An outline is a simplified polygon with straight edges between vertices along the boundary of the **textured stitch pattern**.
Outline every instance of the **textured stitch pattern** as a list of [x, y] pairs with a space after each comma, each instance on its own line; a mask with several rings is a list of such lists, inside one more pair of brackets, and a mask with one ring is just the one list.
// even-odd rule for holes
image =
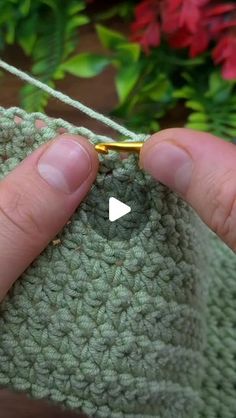
[[[60, 240], [58, 246], [51, 243], [15, 284], [0, 307], [0, 385], [27, 392], [37, 398], [46, 398], [70, 408], [81, 409], [91, 417], [112, 418], [188, 418], [197, 417], [201, 403], [200, 394], [202, 378], [205, 365], [203, 354], [205, 339], [206, 300], [208, 279], [206, 251], [208, 246], [208, 232], [192, 211], [182, 200], [139, 170], [135, 155], [122, 161], [115, 152], [101, 157], [101, 167], [95, 184], [86, 200], [75, 213], [70, 222], [58, 236]], [[52, 120], [41, 114], [28, 114], [16, 108], [6, 110], [0, 108], [0, 177], [4, 176], [34, 149], [44, 142], [55, 137], [58, 127], [65, 127], [70, 133], [82, 133], [94, 143], [100, 139], [84, 128], [77, 128], [62, 120]], [[113, 189], [122, 196], [135, 195], [138, 203], [142, 189], [147, 193], [148, 210], [137, 204], [136, 210], [143, 216], [143, 209], [148, 215], [142, 231], [134, 221], [129, 241], [125, 239], [126, 225], [121, 222], [114, 231], [104, 215], [106, 199]], [[118, 240], [111, 240], [96, 232], [91, 226], [91, 218], [112, 236], [117, 232]], [[34, 123], [38, 117], [47, 123], [46, 128], [36, 129]], [[15, 115], [22, 117], [22, 122], [16, 124], [14, 120]]]
[[201, 394], [203, 401], [200, 418], [236, 418], [236, 312], [236, 258], [235, 254], [212, 234], [211, 237], [211, 273], [209, 276], [209, 284], [208, 307], [206, 320], [207, 326], [207, 346], [204, 354], [206, 361], [205, 374], [202, 385]]

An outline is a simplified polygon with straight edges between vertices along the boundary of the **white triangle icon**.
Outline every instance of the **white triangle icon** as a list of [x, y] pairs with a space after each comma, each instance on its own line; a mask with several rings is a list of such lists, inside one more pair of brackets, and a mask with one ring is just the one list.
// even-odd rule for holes
[[113, 197], [110, 197], [109, 200], [109, 219], [111, 222], [115, 221], [120, 218], [127, 214], [131, 211], [131, 207], [125, 204], [117, 199]]

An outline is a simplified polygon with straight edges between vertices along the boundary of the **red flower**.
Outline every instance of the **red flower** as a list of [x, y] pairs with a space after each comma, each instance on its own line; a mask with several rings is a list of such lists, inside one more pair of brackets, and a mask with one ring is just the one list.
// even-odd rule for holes
[[161, 39], [161, 35], [164, 35], [172, 48], [188, 48], [190, 57], [194, 57], [204, 52], [212, 41], [218, 42], [213, 54], [214, 63], [223, 63], [223, 76], [226, 78], [236, 78], [236, 45], [235, 43], [236, 35], [232, 35], [231, 31], [236, 27], [236, 3], [231, 1], [225, 2], [221, 0], [142, 0], [135, 9], [135, 22], [131, 25], [132, 35], [132, 40], [139, 42], [147, 53], [150, 48], [159, 46]]
[[220, 15], [231, 12], [236, 10], [236, 5], [232, 3], [228, 3], [230, 4], [224, 4], [212, 5], [211, 3], [207, 9], [207, 13], [205, 13], [209, 16], [213, 16]]
[[203, 18], [208, 29], [212, 39], [216, 38], [224, 31], [229, 28], [236, 26], [236, 4], [225, 4], [211, 5], [211, 4], [203, 10], [204, 17]]
[[191, 58], [195, 57], [200, 54], [204, 52], [207, 48], [209, 44], [209, 38], [207, 32], [204, 27], [205, 26], [200, 26], [196, 32], [194, 33], [190, 33], [187, 29], [183, 28], [180, 28], [179, 30], [169, 37], [169, 43], [171, 47], [176, 48], [180, 48], [189, 47], [189, 54]]
[[131, 26], [132, 40], [140, 43], [145, 51], [148, 52], [149, 48], [157, 46], [160, 44], [160, 33], [159, 12], [160, 10], [158, 6], [162, 0], [144, 0], [137, 6], [135, 10], [135, 14], [136, 20]]
[[236, 34], [231, 33], [233, 34], [228, 34], [223, 37], [218, 43], [214, 50], [213, 51], [213, 59], [216, 64], [222, 63], [223, 65], [222, 73], [224, 78], [227, 79], [236, 79]]
[[166, 3], [165, 13], [164, 20], [164, 32], [170, 33], [173, 29], [173, 21], [175, 21], [175, 30], [181, 27], [184, 27], [189, 30], [189, 32], [193, 33], [197, 30], [199, 23], [201, 19], [201, 7], [207, 4], [210, 0], [167, 0]]

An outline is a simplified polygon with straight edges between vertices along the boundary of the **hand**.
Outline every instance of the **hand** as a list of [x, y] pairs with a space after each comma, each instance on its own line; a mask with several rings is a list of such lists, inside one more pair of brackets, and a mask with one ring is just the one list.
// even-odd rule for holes
[[65, 224], [89, 190], [96, 176], [98, 167], [98, 158], [93, 146], [85, 138], [68, 134], [63, 134], [36, 150], [6, 177], [0, 182], [0, 301], [4, 297], [11, 285], [48, 244]]
[[[0, 262], [1, 268], [0, 279], [0, 300], [4, 297], [11, 285], [40, 253], [62, 228], [89, 190], [96, 176], [98, 167], [98, 158], [93, 146], [84, 138], [67, 134], [63, 134], [41, 147], [28, 157], [0, 183]], [[195, 209], [202, 218], [232, 249], [236, 251], [236, 150], [235, 146], [211, 135], [185, 129], [168, 129], [152, 136], [143, 146], [140, 155], [140, 165], [155, 178], [165, 184], [178, 193]]]
[[141, 150], [140, 157], [140, 166], [143, 168], [155, 178], [175, 191], [193, 207], [205, 223], [236, 252], [236, 147], [233, 143], [228, 143], [210, 134], [194, 131], [187, 129], [167, 129], [152, 136], [144, 145]]

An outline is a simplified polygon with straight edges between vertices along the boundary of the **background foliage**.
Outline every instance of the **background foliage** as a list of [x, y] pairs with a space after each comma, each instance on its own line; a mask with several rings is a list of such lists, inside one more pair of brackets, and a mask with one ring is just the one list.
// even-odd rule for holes
[[[61, 64], [74, 52], [78, 42], [78, 28], [83, 25], [89, 23], [89, 18], [83, 13], [86, 7], [84, 0], [70, 0], [66, 1], [58, 0], [5, 0], [0, 2], [0, 47], [2, 51], [7, 44], [18, 44], [26, 55], [31, 57], [32, 63], [31, 72], [42, 81], [52, 86], [54, 85], [54, 81], [62, 77], [60, 69]], [[21, 90], [22, 107], [29, 111], [36, 111], [44, 109], [47, 103], [47, 96], [39, 90], [31, 86], [26, 86]]]
[[[4, 0], [0, 5], [0, 47], [2, 51], [9, 44], [18, 44], [26, 55], [30, 56], [32, 62], [31, 71], [36, 77], [53, 86], [57, 80], [65, 77], [67, 73], [80, 77], [94, 77], [110, 65], [116, 68], [115, 83], [119, 102], [112, 114], [131, 128], [148, 132], [158, 130], [161, 119], [182, 102], [188, 110], [186, 125], [194, 129], [199, 129], [212, 132], [227, 139], [234, 139], [236, 135], [236, 87], [234, 71], [234, 60], [236, 56], [236, 44], [234, 44], [234, 33], [236, 25], [235, 3], [221, 1], [214, 4], [214, 10], [209, 8], [213, 0], [189, 0], [186, 10], [186, 0], [156, 0], [126, 1], [107, 7], [100, 13], [95, 15], [88, 12], [87, 3], [83, 0]], [[98, 38], [106, 51], [103, 55], [93, 54], [89, 52], [78, 54], [76, 50], [79, 40], [80, 27], [87, 24], [95, 26]], [[48, 98], [45, 94], [31, 86], [25, 86], [21, 92], [22, 106], [29, 111], [42, 111], [46, 106]], [[194, 38], [201, 28], [197, 27], [204, 22], [213, 26], [214, 37], [208, 39], [205, 48], [196, 48]], [[128, 36], [112, 30], [113, 18], [125, 20], [130, 31]], [[173, 46], [172, 35], [178, 32], [179, 44]], [[227, 39], [228, 45], [224, 44], [223, 55], [218, 46]], [[168, 20], [164, 12], [167, 6], [173, 8], [168, 10]], [[223, 70], [215, 64], [223, 63]], [[203, 20], [202, 13], [208, 17]]]

